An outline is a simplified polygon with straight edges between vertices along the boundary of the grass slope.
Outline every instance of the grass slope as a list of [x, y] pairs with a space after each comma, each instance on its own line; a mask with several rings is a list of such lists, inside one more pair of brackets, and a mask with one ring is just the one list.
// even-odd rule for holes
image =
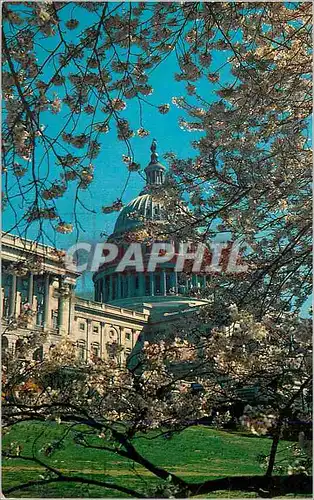
[[[271, 442], [268, 438], [251, 437], [214, 430], [203, 426], [196, 426], [188, 429], [170, 439], [156, 436], [152, 433], [148, 436], [137, 437], [134, 441], [138, 450], [148, 459], [189, 481], [194, 482], [231, 475], [247, 475], [264, 473], [257, 462], [257, 454], [269, 454]], [[65, 432], [67, 426], [48, 423], [46, 424], [20, 424], [3, 437], [3, 445], [13, 442], [23, 443], [22, 455], [32, 454], [32, 450], [36, 450], [37, 456], [51, 465], [59, 468], [68, 474], [88, 477], [103, 481], [107, 481], [143, 491], [158, 485], [158, 480], [150, 473], [140, 466], [111, 453], [86, 449], [74, 443], [70, 435], [65, 440], [65, 446], [48, 458], [40, 451], [44, 445], [55, 440]], [[124, 495], [116, 491], [93, 486], [60, 483], [41, 487], [36, 487], [12, 493], [12, 497], [37, 497], [41, 498], [56, 497], [120, 497]], [[39, 466], [20, 459], [6, 460], [2, 462], [2, 484], [4, 489], [31, 480], [37, 480], [44, 470]], [[225, 492], [219, 492], [211, 497], [252, 496]], [[101, 440], [97, 438], [97, 444], [101, 446]], [[280, 446], [284, 448], [287, 443], [282, 442]]]

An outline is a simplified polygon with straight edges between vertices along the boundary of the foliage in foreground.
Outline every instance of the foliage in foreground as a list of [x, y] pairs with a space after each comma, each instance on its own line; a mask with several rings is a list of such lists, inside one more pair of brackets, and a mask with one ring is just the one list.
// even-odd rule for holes
[[[207, 325], [210, 335], [184, 327], [167, 340], [146, 346], [138, 370], [130, 371], [99, 359], [81, 367], [68, 343], [55, 348], [43, 362], [21, 361], [22, 354], [5, 359], [3, 421], [8, 429], [24, 420], [86, 425], [76, 436], [77, 447], [91, 447], [94, 438], [102, 449], [141, 465], [165, 484], [158, 496], [191, 496], [221, 490], [253, 491], [263, 495], [309, 492], [308, 463], [290, 463], [289, 475], [273, 476], [281, 433], [291, 420], [309, 420], [311, 371], [310, 356], [311, 344], [308, 323], [297, 316], [309, 292], [311, 269], [310, 228], [308, 118], [311, 111], [310, 79], [311, 5], [301, 2], [293, 6], [280, 3], [255, 4], [190, 2], [128, 5], [90, 2], [72, 6], [89, 10], [88, 26], [73, 43], [71, 32], [78, 27], [78, 19], [68, 17], [72, 4], [35, 2], [20, 6], [4, 5], [3, 80], [5, 105], [4, 150], [5, 197], [15, 214], [18, 227], [38, 224], [40, 237], [51, 222], [57, 232], [68, 233], [73, 225], [62, 220], [56, 203], [75, 182], [74, 220], [78, 231], [75, 208], [94, 177], [92, 162], [101, 150], [101, 137], [115, 121], [119, 138], [127, 144], [125, 163], [129, 171], [138, 170], [130, 142], [134, 132], [123, 114], [127, 100], [135, 99], [141, 107], [150, 93], [149, 74], [175, 48], [179, 57], [175, 81], [186, 82], [186, 95], [172, 100], [185, 114], [179, 125], [189, 132], [201, 132], [202, 139], [192, 142], [199, 155], [194, 159], [179, 159], [170, 154], [171, 172], [166, 185], [155, 196], [170, 214], [162, 229], [163, 234], [204, 241], [228, 232], [248, 245], [245, 257], [250, 271], [244, 276], [214, 276], [212, 284], [217, 286], [215, 308], [204, 313], [200, 321]], [[272, 444], [266, 466], [266, 474], [189, 482], [146, 457], [133, 442], [136, 433], [166, 427], [168, 432], [177, 432], [203, 415], [217, 416], [217, 408], [222, 407], [222, 421], [239, 401], [244, 405], [243, 388], [258, 390], [258, 400], [252, 408], [246, 408], [241, 420], [254, 432], [271, 434]], [[66, 482], [91, 483], [86, 478], [69, 476], [46, 462], [46, 455], [54, 452], [54, 446], [47, 442], [42, 457], [29, 455], [23, 459], [42, 463], [47, 472], [40, 485]], [[213, 53], [227, 50], [231, 82], [212, 87], [221, 75], [221, 69], [212, 71]], [[51, 137], [45, 127], [49, 113], [59, 113], [62, 104], [69, 108], [68, 120], [60, 120], [57, 137]], [[98, 486], [136, 497], [148, 494], [143, 487], [126, 487], [114, 482], [98, 481]], [[205, 77], [216, 101], [208, 104], [197, 84]], [[15, 461], [25, 454], [22, 440], [4, 452]], [[11, 184], [16, 198], [23, 198], [24, 213], [16, 214], [12, 201]], [[54, 47], [46, 46], [46, 58], [39, 48], [44, 35]], [[182, 194], [187, 198], [190, 211], [183, 211], [178, 199]], [[122, 203], [120, 198], [104, 211], [120, 210]], [[204, 390], [192, 394], [190, 384], [197, 381]], [[228, 311], [225, 305], [236, 302], [240, 311]], [[158, 111], [166, 115], [171, 105], [161, 104]], [[154, 227], [146, 227], [146, 238], [154, 237]], [[52, 60], [56, 66], [53, 76], [46, 70]], [[16, 484], [6, 494], [24, 487]], [[138, 136], [147, 135], [141, 124]], [[142, 53], [133, 57], [134, 47]], [[51, 172], [50, 163], [58, 166]]]
[[[301, 440], [302, 450], [296, 460], [282, 465], [281, 476], [274, 476], [276, 456], [282, 432], [294, 421], [309, 422], [311, 387], [310, 325], [308, 321], [289, 315], [281, 325], [270, 317], [262, 323], [257, 323], [251, 315], [232, 308], [217, 323], [218, 313], [210, 307], [202, 312], [202, 326], [206, 320], [211, 329], [210, 336], [201, 329], [193, 334], [193, 343], [190, 329], [186, 332], [180, 327], [181, 337], [157, 339], [155, 343], [146, 343], [133, 371], [120, 366], [113, 361], [94, 359], [83, 365], [76, 358], [75, 347], [68, 342], [59, 343], [42, 362], [7, 358], [3, 388], [5, 395], [3, 406], [4, 424], [9, 429], [23, 421], [54, 421], [70, 424], [70, 432], [74, 433], [76, 446], [111, 453], [140, 465], [164, 483], [159, 494], [182, 497], [204, 494], [219, 490], [266, 491], [271, 495], [308, 492], [310, 485], [310, 468], [306, 440]], [[211, 419], [213, 425], [219, 426], [230, 420], [235, 406], [241, 402], [244, 407], [240, 422], [256, 434], [269, 434], [273, 440], [268, 454], [264, 458], [266, 469], [264, 475], [232, 476], [214, 480], [209, 478], [198, 483], [188, 481], [165, 467], [158, 465], [139, 449], [135, 438], [140, 432], [145, 435], [155, 429], [159, 432], [165, 431], [170, 436], [205, 416]], [[89, 483], [137, 497], [150, 496], [142, 485], [131, 488], [112, 482], [89, 480], [80, 476], [70, 477], [44, 459], [58, 450], [60, 442], [45, 442], [41, 454], [25, 454], [23, 442], [19, 441], [4, 451], [7, 457], [35, 462], [46, 468], [47, 475], [35, 484], [48, 484], [61, 481]], [[257, 389], [256, 402], [251, 406], [245, 405], [244, 389], [253, 391]], [[18, 485], [7, 490], [8, 494], [28, 485]], [[202, 390], [193, 391], [190, 386], [197, 381]], [[27, 347], [24, 346], [23, 356], [27, 358]], [[84, 425], [83, 430], [77, 430], [77, 425]]]
[[[199, 482], [208, 478], [214, 479], [231, 475], [254, 475], [263, 473], [260, 463], [260, 457], [269, 454], [271, 442], [268, 438], [259, 438], [244, 434], [215, 430], [199, 425], [185, 430], [178, 434], [171, 435], [161, 431], [152, 431], [147, 434], [140, 434], [133, 439], [139, 451], [157, 465], [161, 466], [183, 478], [192, 482]], [[77, 426], [69, 430], [70, 425], [49, 422], [37, 423], [20, 423], [4, 437], [4, 444], [24, 442], [23, 454], [30, 453], [34, 442], [38, 457], [44, 458], [48, 464], [61, 469], [63, 473], [79, 474], [84, 477], [110, 480], [120, 485], [127, 485], [134, 489], [140, 485], [151, 496], [162, 490], [163, 481], [159, 481], [155, 476], [136, 463], [105, 451], [78, 446], [73, 438], [83, 426]], [[69, 483], [56, 483], [58, 484], [43, 485], [15, 492], [10, 495], [44, 497], [48, 496], [85, 497], [124, 496], [121, 493], [94, 486]], [[38, 479], [44, 472], [44, 467], [27, 462], [17, 457], [13, 460], [3, 460], [3, 483], [5, 490], [22, 482]], [[278, 463], [283, 459], [291, 461], [297, 443], [284, 441], [280, 443]], [[55, 442], [67, 433], [59, 447], [49, 458], [44, 454], [43, 447], [49, 443]], [[242, 494], [225, 492], [222, 497], [232, 494], [240, 496]], [[100, 441], [96, 436], [93, 440], [98, 445]], [[253, 492], [246, 494], [255, 496]], [[39, 469], [34, 471], [34, 465]]]

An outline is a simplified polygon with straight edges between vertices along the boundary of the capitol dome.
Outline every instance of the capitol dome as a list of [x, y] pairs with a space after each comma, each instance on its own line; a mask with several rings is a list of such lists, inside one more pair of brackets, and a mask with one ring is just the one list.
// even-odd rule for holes
[[122, 236], [123, 234], [133, 230], [145, 224], [145, 221], [157, 221], [162, 219], [161, 208], [160, 204], [153, 200], [152, 194], [150, 192], [150, 188], [154, 186], [160, 186], [164, 181], [165, 168], [158, 160], [158, 155], [156, 151], [156, 142], [154, 138], [151, 147], [151, 158], [150, 162], [145, 169], [146, 179], [146, 185], [140, 195], [127, 204], [120, 213], [116, 222], [113, 233], [110, 238], [111, 241]]
[[118, 217], [112, 235], [108, 238], [109, 242], [118, 244], [119, 250], [116, 261], [105, 263], [95, 273], [93, 277], [95, 288], [95, 300], [134, 309], [142, 308], [144, 304], [162, 305], [168, 310], [177, 310], [189, 304], [194, 305], [195, 301], [188, 295], [191, 289], [198, 289], [206, 287], [206, 276], [201, 274], [189, 277], [175, 269], [175, 260], [159, 264], [154, 271], [148, 271], [146, 250], [150, 247], [143, 243], [144, 272], [138, 272], [132, 267], [120, 272], [116, 272], [117, 261], [123, 257], [128, 247], [126, 235], [131, 232], [144, 227], [146, 222], [153, 221], [163, 221], [163, 208], [161, 204], [153, 199], [154, 188], [164, 184], [165, 168], [158, 160], [156, 149], [156, 143], [154, 139], [151, 146], [151, 155], [150, 162], [145, 169], [146, 179], [146, 185], [140, 194], [123, 208]]
[[145, 223], [145, 221], [157, 220], [161, 220], [161, 208], [159, 203], [153, 201], [151, 194], [148, 193], [140, 195], [127, 204], [120, 213], [115, 225], [113, 233], [110, 239], [112, 240], [116, 236], [118, 237], [137, 228]]

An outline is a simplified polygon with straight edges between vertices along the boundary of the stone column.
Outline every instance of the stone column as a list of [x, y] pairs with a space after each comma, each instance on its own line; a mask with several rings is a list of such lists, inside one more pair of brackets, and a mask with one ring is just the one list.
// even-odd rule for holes
[[46, 272], [44, 279], [44, 327], [47, 328], [50, 326], [50, 279], [50, 275]]
[[33, 298], [33, 306], [34, 316], [32, 320], [32, 324], [35, 325], [37, 324], [37, 317], [38, 307], [38, 303], [37, 296], [34, 295]]
[[74, 306], [75, 308], [74, 301], [75, 297], [74, 292], [74, 286], [72, 285], [68, 285], [68, 318], [66, 330], [67, 334], [69, 335], [73, 334], [72, 330], [74, 323], [74, 311], [75, 313]]
[[17, 285], [17, 276], [14, 274], [12, 274], [12, 279], [10, 293], [9, 312], [9, 316], [14, 316], [15, 314], [16, 295]]
[[59, 289], [58, 308], [58, 324], [59, 334], [63, 327], [64, 305], [64, 297], [62, 288], [63, 286], [63, 280], [61, 279], [59, 279]]
[[1, 319], [4, 314], [4, 288], [1, 288], [1, 296], [0, 313], [0, 314]]
[[86, 344], [87, 360], [89, 360], [91, 355], [90, 337], [90, 330], [91, 320], [89, 319], [87, 319], [86, 324]]
[[106, 295], [106, 280], [108, 279], [105, 275], [103, 278], [102, 284], [102, 288], [100, 289], [99, 300], [100, 302], [105, 303], [108, 299], [108, 297]]
[[127, 275], [128, 285], [128, 297], [132, 297], [132, 275], [130, 271]]
[[174, 271], [174, 280], [175, 294], [178, 295], [178, 278], [177, 271]]
[[144, 296], [145, 294], [145, 277], [144, 273], [139, 272], [141, 273], [138, 274], [139, 278], [139, 296]]
[[15, 311], [15, 316], [19, 316], [21, 313], [22, 298], [21, 293], [17, 291], [16, 294]]
[[117, 273], [116, 272], [113, 276], [113, 286], [115, 291], [114, 300], [117, 300], [119, 297], [119, 281]]
[[166, 285], [166, 274], [165, 270], [162, 270], [161, 273], [161, 294], [165, 296], [166, 296], [167, 292]]
[[132, 327], [131, 332], [131, 351], [134, 347], [135, 343], [134, 337], [135, 333], [135, 331]]
[[113, 275], [111, 274], [109, 278], [109, 295], [108, 300], [111, 301], [113, 296]]
[[58, 323], [59, 333], [65, 333], [66, 330], [65, 325], [64, 316], [65, 298], [69, 298], [70, 292], [69, 285], [64, 282], [64, 278], [60, 278], [59, 281], [59, 289], [58, 310]]
[[123, 363], [124, 365], [125, 359], [125, 329], [124, 327], [120, 327], [119, 334], [119, 347], [123, 347], [123, 350], [119, 350], [119, 363], [121, 367]]
[[32, 272], [29, 273], [28, 288], [28, 302], [32, 307], [33, 302], [34, 288], [34, 277]]
[[155, 277], [153, 272], [150, 272], [150, 295], [153, 296], [154, 296], [155, 292]]
[[100, 358], [103, 359], [104, 357], [104, 352], [103, 354], [104, 348], [104, 327], [105, 323], [104, 322], [100, 322]]
[[206, 288], [207, 286], [207, 279], [206, 275], [203, 275], [202, 280], [203, 278], [203, 287]]
[[117, 284], [117, 299], [118, 299], [122, 298], [121, 287], [121, 274], [117, 274], [117, 280], [116, 278]]

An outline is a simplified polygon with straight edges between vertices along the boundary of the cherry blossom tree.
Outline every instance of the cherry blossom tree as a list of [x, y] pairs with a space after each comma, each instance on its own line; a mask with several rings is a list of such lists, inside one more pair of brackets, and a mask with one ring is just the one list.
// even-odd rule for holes
[[[298, 419], [310, 422], [311, 400], [311, 330], [309, 322], [289, 313], [279, 325], [277, 318], [270, 316], [258, 323], [250, 313], [238, 313], [234, 307], [222, 316], [211, 306], [202, 312], [198, 329], [195, 318], [191, 320], [194, 331], [187, 324], [172, 335], [156, 337], [152, 343], [146, 342], [135, 366], [131, 369], [119, 366], [114, 360], [106, 361], [95, 358], [86, 363], [78, 361], [75, 347], [66, 341], [53, 348], [43, 361], [27, 361], [35, 345], [31, 336], [20, 348], [20, 354], [14, 359], [7, 358], [3, 382], [3, 425], [9, 433], [21, 422], [57, 422], [65, 427], [60, 438], [37, 449], [35, 438], [32, 454], [26, 453], [22, 442], [12, 441], [4, 448], [4, 456], [13, 460], [17, 458], [33, 462], [42, 467], [41, 477], [4, 489], [5, 494], [34, 486], [64, 481], [91, 484], [113, 489], [135, 497], [152, 496], [158, 492], [143, 490], [141, 479], [135, 488], [131, 489], [111, 481], [93, 481], [80, 476], [66, 475], [58, 468], [58, 464], [49, 460], [67, 436], [71, 435], [76, 447], [98, 449], [101, 460], [102, 453], [110, 451], [121, 457], [132, 460], [154, 474], [159, 481], [158, 494], [167, 497], [185, 497], [226, 489], [248, 491], [275, 496], [290, 493], [308, 492], [311, 486], [307, 438], [293, 447], [298, 456], [295, 463], [290, 459], [280, 476], [274, 475], [279, 441], [290, 421]], [[170, 435], [179, 432], [205, 416], [212, 419], [212, 425], [218, 427], [228, 420], [236, 403], [244, 406], [240, 421], [244, 427], [258, 435], [269, 434], [272, 438], [264, 475], [245, 477], [229, 477], [197, 483], [190, 483], [162, 467], [153, 463], [139, 452], [135, 438], [139, 434], [149, 436], [151, 432]], [[255, 395], [249, 407], [247, 400], [248, 390]], [[196, 391], [191, 388], [196, 381], [201, 389]]]
[[[308, 174], [305, 167], [309, 154], [305, 133], [310, 109], [310, 46], [311, 16], [308, 3], [282, 4], [175, 2], [171, 3], [41, 2], [6, 2], [3, 6], [3, 93], [5, 104], [4, 140], [3, 144], [4, 200], [15, 211], [14, 198], [24, 198], [25, 213], [16, 213], [16, 224], [39, 222], [43, 232], [43, 220], [51, 221], [57, 231], [66, 233], [79, 226], [77, 218], [70, 222], [59, 219], [57, 200], [66, 194], [70, 183], [75, 182], [77, 187], [73, 212], [83, 202], [80, 197], [81, 190], [87, 189], [93, 179], [93, 161], [100, 153], [103, 134], [115, 123], [118, 138], [126, 143], [125, 163], [130, 171], [139, 170], [132, 147], [135, 126], [139, 137], [145, 137], [149, 132], [143, 126], [143, 115], [148, 104], [166, 115], [172, 104], [183, 108], [189, 116], [180, 119], [180, 125], [190, 131], [205, 131], [204, 135], [195, 145], [200, 152], [200, 158], [186, 163], [175, 162], [173, 171], [184, 171], [183, 181], [194, 194], [191, 200], [198, 215], [192, 222], [212, 229], [213, 218], [228, 212], [232, 228], [236, 225], [238, 234], [245, 221], [246, 233], [254, 232], [258, 217], [264, 220], [265, 229], [272, 225], [269, 214], [278, 209], [277, 222], [285, 229], [285, 211], [289, 211], [291, 224], [299, 205], [288, 203], [293, 192], [306, 195]], [[173, 97], [171, 104], [153, 102], [150, 75], [172, 53], [177, 57], [174, 81], [186, 83], [186, 97]], [[138, 104], [138, 123], [132, 125], [122, 116], [129, 99]], [[50, 116], [61, 112], [61, 108], [69, 110], [52, 136], [48, 126]], [[208, 85], [208, 91], [217, 97], [212, 105], [198, 91], [199, 83], [204, 90], [204, 80]], [[221, 76], [227, 67], [231, 74], [227, 84], [220, 83]], [[255, 218], [248, 225], [247, 214], [259, 205]], [[216, 68], [214, 62], [216, 55], [222, 60], [221, 66]], [[299, 183], [291, 182], [297, 168]], [[240, 210], [243, 218], [231, 214], [232, 210]], [[121, 206], [120, 197], [113, 205], [114, 210]], [[214, 183], [208, 200], [208, 182]], [[264, 198], [267, 203], [261, 207]]]
[[[8, 429], [24, 420], [56, 421], [71, 425], [76, 446], [110, 450], [143, 466], [161, 480], [160, 495], [182, 497], [226, 489], [257, 492], [261, 495], [310, 492], [308, 470], [289, 462], [292, 475], [274, 476], [279, 440], [290, 418], [308, 418], [310, 394], [309, 326], [298, 314], [310, 290], [310, 175], [309, 118], [311, 111], [311, 5], [306, 2], [292, 3], [189, 2], [185, 3], [24, 2], [3, 4], [3, 92], [5, 103], [3, 147], [4, 199], [15, 213], [18, 230], [37, 221], [41, 233], [45, 233], [44, 221], [51, 221], [55, 230], [65, 234], [80, 225], [75, 208], [83, 203], [80, 195], [93, 181], [93, 160], [101, 153], [102, 137], [112, 126], [126, 146], [124, 161], [127, 176], [142, 169], [132, 148], [132, 136], [146, 137], [149, 132], [142, 123], [147, 105], [166, 115], [172, 105], [183, 110], [179, 126], [199, 138], [193, 141], [195, 157], [186, 159], [167, 154], [171, 169], [166, 184], [154, 193], [168, 214], [161, 230], [152, 224], [131, 237], [141, 240], [159, 238], [204, 242], [223, 234], [246, 245], [243, 258], [249, 269], [246, 274], [228, 276], [222, 273], [213, 276], [209, 293], [215, 288], [215, 302], [192, 324], [182, 326], [167, 338], [145, 345], [136, 370], [129, 370], [98, 359], [82, 367], [68, 345], [60, 344], [41, 362], [12, 359], [8, 353], [4, 376], [4, 420]], [[222, 407], [222, 420], [236, 401], [245, 402], [242, 389], [257, 390], [255, 405], [243, 409], [242, 423], [254, 432], [271, 434], [272, 442], [264, 476], [232, 477], [192, 484], [156, 465], [138, 452], [133, 438], [137, 432], [147, 433], [151, 428], [175, 432]], [[55, 451], [48, 443], [46, 451], [23, 457], [42, 466], [45, 476], [19, 488], [62, 481], [88, 482], [137, 497], [157, 494], [67, 475], [45, 459]], [[174, 96], [171, 103], [154, 103], [150, 74], [168, 57], [175, 57], [174, 81], [187, 86], [183, 96]], [[67, 194], [71, 182], [76, 184], [72, 221], [63, 221], [58, 212], [58, 199]], [[61, 108], [70, 110], [55, 134], [50, 135], [48, 122]], [[130, 101], [138, 104], [138, 123], [130, 123], [123, 116]], [[8, 457], [24, 456], [21, 442], [4, 451]], [[121, 194], [104, 212], [119, 211], [124, 204]], [[49, 385], [57, 370], [68, 384]], [[203, 390], [192, 395], [190, 383], [198, 381]], [[23, 199], [23, 213], [15, 212], [15, 199]], [[89, 429], [86, 433], [75, 430], [75, 425], [83, 423]], [[87, 25], [80, 22], [82, 8], [88, 13]], [[198, 326], [205, 325], [208, 333]]]

